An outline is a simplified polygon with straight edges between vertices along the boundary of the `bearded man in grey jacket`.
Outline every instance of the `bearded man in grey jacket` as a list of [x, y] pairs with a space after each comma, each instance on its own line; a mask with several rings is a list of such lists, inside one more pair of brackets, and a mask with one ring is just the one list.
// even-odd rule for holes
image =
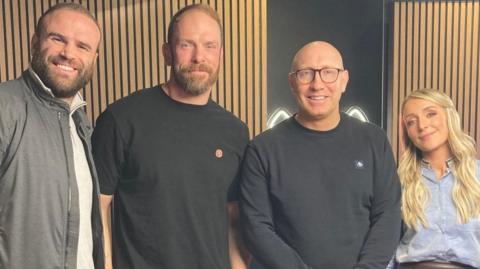
[[82, 269], [103, 268], [102, 232], [99, 209], [99, 191], [97, 177], [91, 153], [90, 139], [91, 129], [83, 110], [85, 103], [78, 91], [90, 81], [98, 55], [97, 51], [101, 37], [100, 29], [95, 19], [81, 4], [63, 3], [52, 7], [40, 18], [31, 41], [32, 62], [29, 68], [17, 79], [0, 84], [0, 268], [29, 269], [75, 268]]

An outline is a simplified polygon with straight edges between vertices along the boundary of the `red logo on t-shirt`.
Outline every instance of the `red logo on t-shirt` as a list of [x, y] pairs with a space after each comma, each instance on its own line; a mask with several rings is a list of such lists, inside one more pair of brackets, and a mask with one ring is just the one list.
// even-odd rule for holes
[[216, 157], [218, 158], [222, 158], [223, 156], [223, 151], [220, 149], [216, 149], [215, 154]]

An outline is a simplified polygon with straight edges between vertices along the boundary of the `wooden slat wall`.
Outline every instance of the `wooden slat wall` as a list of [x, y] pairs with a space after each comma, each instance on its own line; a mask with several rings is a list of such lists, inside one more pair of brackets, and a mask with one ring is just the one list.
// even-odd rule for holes
[[[87, 114], [93, 122], [108, 104], [137, 90], [165, 82], [169, 75], [169, 71], [165, 65], [161, 53], [161, 47], [166, 37], [168, 24], [175, 11], [188, 4], [201, 3], [208, 4], [218, 12], [224, 26], [224, 59], [221, 69], [219, 79], [212, 92], [212, 98], [222, 106], [231, 111], [248, 125], [252, 136], [261, 132], [266, 127], [266, 88], [267, 41], [266, 24], [266, 0], [101, 0], [76, 0], [95, 14], [103, 32], [103, 41], [99, 49], [99, 60], [91, 82], [83, 91], [83, 96], [88, 103]], [[29, 66], [30, 52], [30, 39], [34, 31], [34, 25], [42, 13], [51, 6], [62, 1], [54, 0], [0, 0], [0, 82], [16, 78]]]
[[393, 33], [391, 39], [392, 56], [390, 70], [390, 90], [391, 96], [389, 110], [388, 130], [390, 135], [394, 152], [398, 154], [400, 150], [399, 135], [399, 128], [400, 106], [405, 97], [413, 90], [423, 88], [435, 88], [447, 93], [453, 100], [461, 116], [464, 129], [477, 141], [477, 157], [480, 157], [480, 95], [478, 90], [480, 71], [480, 33], [480, 5], [479, 1], [418, 1], [398, 0], [393, 2]]

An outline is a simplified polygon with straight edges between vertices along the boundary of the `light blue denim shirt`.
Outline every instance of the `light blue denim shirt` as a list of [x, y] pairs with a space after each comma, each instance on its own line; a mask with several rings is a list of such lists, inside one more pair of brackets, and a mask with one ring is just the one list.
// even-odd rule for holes
[[[442, 176], [441, 180], [436, 180], [435, 172], [429, 167], [428, 163], [424, 163], [422, 170], [423, 179], [430, 192], [430, 199], [426, 206], [425, 211], [429, 227], [425, 228], [420, 223], [418, 226], [418, 231], [411, 229], [407, 229], [401, 240], [396, 252], [395, 258], [398, 263], [427, 261], [433, 260], [457, 262], [471, 266], [476, 268], [480, 268], [480, 218], [471, 219], [467, 224], [458, 224], [456, 208], [452, 198], [452, 191], [455, 180], [450, 169]], [[480, 179], [480, 161], [477, 161], [477, 179]], [[387, 268], [395, 268], [392, 261]]]

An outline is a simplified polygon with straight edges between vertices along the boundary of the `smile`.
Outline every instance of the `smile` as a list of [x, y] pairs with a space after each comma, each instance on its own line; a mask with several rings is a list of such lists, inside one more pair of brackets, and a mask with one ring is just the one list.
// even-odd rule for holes
[[57, 64], [59, 65], [56, 66], [66, 71], [71, 71], [75, 70], [73, 68], [69, 66]]
[[323, 100], [327, 99], [327, 96], [309, 96], [306, 98], [313, 100]]
[[63, 71], [67, 72], [71, 72], [76, 71], [76, 68], [68, 64], [63, 63], [59, 63], [54, 61], [53, 64], [54, 66]]
[[430, 132], [432, 133], [425, 134], [420, 136], [419, 139], [424, 140], [425, 140], [431, 137], [435, 132]]

